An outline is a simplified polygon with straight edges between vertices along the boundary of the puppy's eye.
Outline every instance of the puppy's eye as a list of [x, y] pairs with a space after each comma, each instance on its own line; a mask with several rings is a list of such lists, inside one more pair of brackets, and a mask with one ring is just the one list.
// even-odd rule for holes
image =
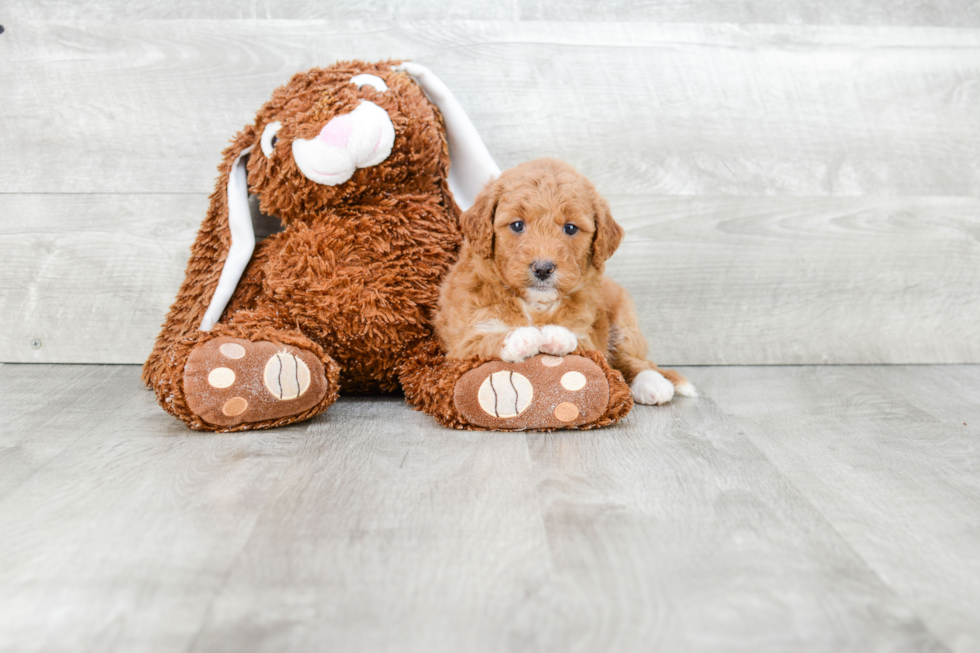
[[522, 233], [525, 228], [524, 222], [520, 221], [515, 221], [509, 225], [510, 229], [515, 233]]
[[571, 236], [576, 234], [580, 229], [574, 224], [569, 223], [565, 224], [563, 229], [566, 234]]

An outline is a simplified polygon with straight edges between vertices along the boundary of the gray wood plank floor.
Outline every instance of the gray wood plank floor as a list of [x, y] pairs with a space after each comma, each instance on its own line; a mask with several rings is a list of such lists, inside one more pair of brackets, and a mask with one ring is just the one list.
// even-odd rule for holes
[[980, 651], [980, 530], [976, 529], [979, 500], [980, 366], [688, 368], [704, 396], [661, 408], [639, 407], [619, 426], [601, 431], [521, 434], [459, 432], [442, 429], [394, 397], [343, 398], [327, 414], [309, 423], [272, 431], [224, 435], [196, 435], [162, 412], [139, 384], [136, 366], [0, 365], [0, 651], [869, 651]]

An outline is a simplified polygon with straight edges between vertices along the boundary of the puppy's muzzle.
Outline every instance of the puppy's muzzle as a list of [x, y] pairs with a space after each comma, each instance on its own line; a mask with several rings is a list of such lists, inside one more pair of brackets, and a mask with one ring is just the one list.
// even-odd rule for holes
[[540, 281], [546, 281], [550, 278], [556, 267], [555, 264], [549, 261], [534, 260], [531, 265], [531, 270], [535, 277]]

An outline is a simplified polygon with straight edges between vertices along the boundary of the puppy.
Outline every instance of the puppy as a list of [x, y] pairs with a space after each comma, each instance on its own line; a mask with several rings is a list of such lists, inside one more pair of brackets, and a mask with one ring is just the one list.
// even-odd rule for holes
[[438, 310], [434, 320], [436, 333], [449, 358], [461, 358], [476, 354], [515, 363], [539, 353], [561, 356], [581, 348], [603, 352], [612, 366], [623, 374], [637, 403], [660, 404], [670, 401], [674, 395], [696, 396], [695, 388], [678, 372], [659, 369], [647, 359], [647, 344], [641, 332], [633, 304], [624, 289], [603, 275], [604, 263], [617, 248], [625, 232], [612, 218], [607, 203], [586, 178], [567, 164], [553, 159], [538, 159], [507, 171], [484, 188], [460, 220], [465, 239], [459, 259], [442, 284]]

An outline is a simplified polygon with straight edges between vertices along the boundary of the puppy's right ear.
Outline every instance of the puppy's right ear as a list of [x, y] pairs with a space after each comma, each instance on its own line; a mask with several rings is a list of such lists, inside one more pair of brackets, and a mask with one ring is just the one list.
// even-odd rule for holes
[[500, 193], [498, 181], [494, 180], [486, 184], [476, 197], [472, 206], [460, 216], [460, 224], [462, 232], [467, 242], [484, 258], [491, 258], [493, 254], [494, 233], [493, 228], [494, 217]]
[[623, 229], [613, 218], [607, 201], [595, 190], [593, 198], [593, 206], [595, 213], [596, 229], [593, 242], [593, 265], [601, 272], [604, 268], [604, 263], [618, 248], [625, 234]]

